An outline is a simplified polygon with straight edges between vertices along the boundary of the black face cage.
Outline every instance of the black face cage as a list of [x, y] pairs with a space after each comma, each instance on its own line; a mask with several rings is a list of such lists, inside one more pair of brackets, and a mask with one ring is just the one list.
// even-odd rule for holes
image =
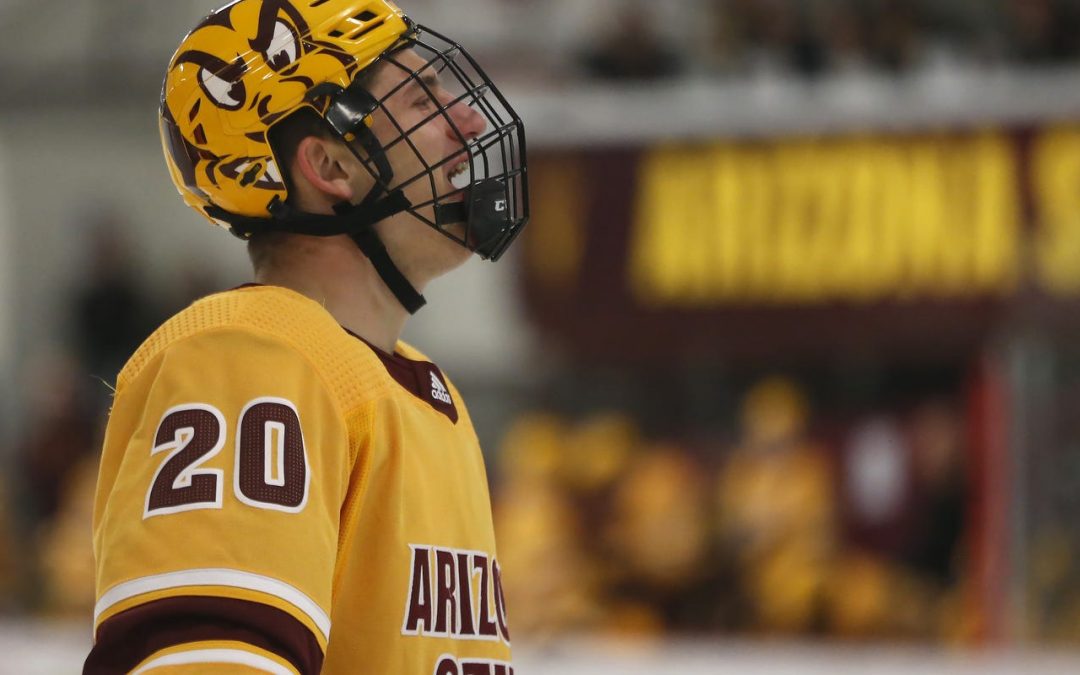
[[[431, 198], [410, 204], [403, 210], [477, 254], [493, 261], [501, 256], [527, 222], [529, 213], [524, 134], [522, 121], [480, 66], [460, 45], [425, 27], [415, 25], [406, 39], [375, 61], [402, 71], [402, 80], [378, 100], [368, 92], [363, 78], [331, 96], [324, 115], [331, 127], [349, 142], [349, 146], [377, 182], [364, 203], [376, 203], [381, 195], [399, 192], [420, 181], [429, 183]], [[385, 102], [405, 87], [415, 84], [433, 101], [429, 114], [405, 129]], [[447, 156], [438, 158], [425, 157], [411, 135], [440, 116], [458, 140]], [[412, 150], [423, 169], [414, 176], [397, 176], [384, 154], [402, 143]], [[453, 109], [464, 104], [483, 117], [487, 125], [479, 134], [467, 135], [454, 120]], [[394, 138], [377, 140], [363, 120], [375, 110], [381, 110], [397, 132]], [[425, 59], [417, 69], [403, 63], [397, 55], [409, 50]], [[463, 159], [464, 169], [451, 180], [438, 180], [437, 175], [445, 175]], [[432, 74], [438, 74], [439, 93], [428, 82]]]

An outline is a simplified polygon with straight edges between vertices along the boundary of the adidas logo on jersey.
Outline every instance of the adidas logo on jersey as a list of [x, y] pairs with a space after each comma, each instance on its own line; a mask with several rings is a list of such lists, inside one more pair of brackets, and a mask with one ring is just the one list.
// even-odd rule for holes
[[435, 372], [431, 372], [431, 396], [435, 399], [449, 405], [453, 404], [449, 393], [445, 386], [436, 374]]

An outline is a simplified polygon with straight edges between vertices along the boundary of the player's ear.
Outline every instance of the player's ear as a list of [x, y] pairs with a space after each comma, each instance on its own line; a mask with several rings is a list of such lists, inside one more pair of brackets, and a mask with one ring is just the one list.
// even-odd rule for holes
[[350, 201], [355, 194], [350, 181], [351, 175], [349, 159], [353, 159], [349, 151], [336, 142], [316, 136], [307, 136], [298, 144], [295, 156], [295, 166], [309, 183], [318, 190], [330, 196], [336, 201]]

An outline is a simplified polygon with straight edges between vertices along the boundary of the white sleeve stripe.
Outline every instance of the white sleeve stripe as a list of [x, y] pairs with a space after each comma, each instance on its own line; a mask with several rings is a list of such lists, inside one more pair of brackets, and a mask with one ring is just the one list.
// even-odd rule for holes
[[331, 622], [329, 617], [316, 602], [300, 590], [284, 582], [265, 576], [243, 571], [219, 568], [186, 570], [139, 578], [116, 585], [104, 593], [95, 605], [94, 614], [95, 627], [101, 615], [111, 607], [120, 602], [145, 593], [190, 586], [223, 586], [256, 591], [272, 595], [289, 603], [308, 616], [322, 633], [325, 639], [329, 639]]
[[135, 671], [130, 675], [141, 675], [157, 668], [172, 666], [213, 663], [242, 665], [256, 668], [273, 675], [296, 675], [296, 671], [285, 667], [269, 658], [241, 650], [227, 649], [203, 649], [170, 654], [151, 660]]

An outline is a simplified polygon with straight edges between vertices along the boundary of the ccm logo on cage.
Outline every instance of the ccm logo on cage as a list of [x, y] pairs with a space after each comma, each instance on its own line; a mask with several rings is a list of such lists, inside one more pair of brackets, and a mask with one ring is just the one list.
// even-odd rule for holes
[[499, 563], [481, 552], [410, 545], [412, 554], [409, 590], [402, 633], [409, 636], [449, 637], [458, 639], [499, 640], [510, 643]]

